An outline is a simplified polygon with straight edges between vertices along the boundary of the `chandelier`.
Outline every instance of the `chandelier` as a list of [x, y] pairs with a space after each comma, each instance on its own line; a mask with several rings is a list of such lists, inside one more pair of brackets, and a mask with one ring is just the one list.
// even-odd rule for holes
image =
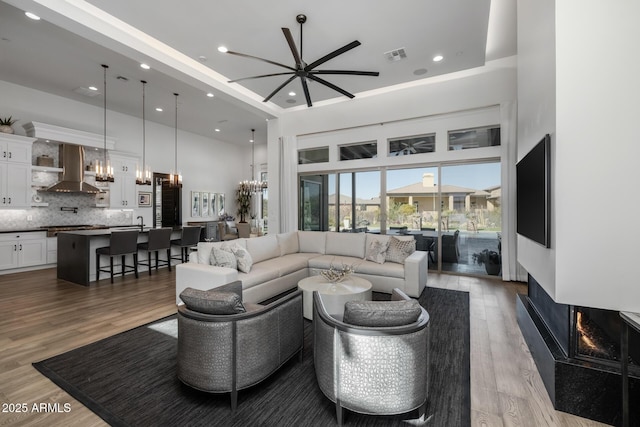
[[169, 181], [170, 187], [182, 187], [182, 176], [177, 167], [178, 149], [178, 98], [179, 94], [174, 92], [175, 100], [175, 151], [174, 155], [175, 161], [175, 165], [174, 169], [170, 171], [170, 176]]
[[137, 167], [136, 174], [136, 184], [141, 185], [151, 185], [151, 171], [149, 167], [146, 163], [146, 132], [145, 109], [145, 87], [147, 82], [141, 79], [142, 87], [142, 140], [143, 144], [142, 157], [142, 167]]
[[104, 84], [103, 95], [103, 134], [104, 138], [103, 157], [104, 155], [103, 162], [99, 161], [96, 161], [96, 182], [114, 182], [113, 169], [107, 159], [107, 139], [106, 132], [107, 126], [106, 122], [107, 118], [106, 92], [107, 84], [107, 71], [108, 65], [102, 64], [104, 75], [103, 80]]
[[[260, 193], [269, 187], [266, 181], [262, 181], [253, 179], [251, 180], [246, 180], [240, 182], [238, 191], [242, 194], [251, 194]], [[252, 135], [250, 142], [252, 143], [252, 153], [251, 174], [252, 178], [255, 178], [255, 139], [254, 137], [255, 129], [251, 129]]]

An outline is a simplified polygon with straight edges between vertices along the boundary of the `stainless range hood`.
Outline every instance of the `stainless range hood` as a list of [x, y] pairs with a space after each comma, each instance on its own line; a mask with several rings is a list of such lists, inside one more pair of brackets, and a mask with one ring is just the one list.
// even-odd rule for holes
[[84, 182], [84, 147], [72, 144], [61, 144], [59, 150], [59, 159], [60, 165], [63, 169], [61, 181], [48, 188], [44, 191], [55, 192], [80, 193], [96, 194], [102, 192], [102, 190], [94, 186]]

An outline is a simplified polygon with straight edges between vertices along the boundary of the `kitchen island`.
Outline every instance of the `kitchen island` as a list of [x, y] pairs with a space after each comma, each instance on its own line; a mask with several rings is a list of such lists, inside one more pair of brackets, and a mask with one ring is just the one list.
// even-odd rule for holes
[[[80, 230], [57, 232], [57, 277], [81, 285], [87, 286], [96, 281], [96, 248], [108, 246], [111, 233], [128, 229], [141, 229], [133, 227], [102, 229]], [[143, 228], [138, 237], [138, 242], [146, 242], [148, 238], [148, 232], [150, 228]], [[181, 227], [174, 227], [171, 239], [179, 239], [181, 235]], [[139, 260], [146, 261], [146, 251], [140, 251]], [[117, 272], [120, 268], [120, 264], [114, 264], [114, 268]], [[179, 248], [175, 248], [175, 255], [180, 255]], [[115, 262], [120, 258], [116, 257]], [[172, 257], [174, 252], [172, 248]]]

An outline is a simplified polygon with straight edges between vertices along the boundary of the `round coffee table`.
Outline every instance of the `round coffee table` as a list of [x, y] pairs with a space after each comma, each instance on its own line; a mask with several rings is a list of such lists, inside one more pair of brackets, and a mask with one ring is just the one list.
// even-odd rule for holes
[[372, 300], [372, 285], [368, 280], [358, 277], [352, 275], [340, 282], [336, 283], [327, 281], [324, 277], [318, 275], [303, 279], [298, 282], [298, 289], [303, 290], [303, 315], [306, 319], [313, 320], [313, 291], [318, 291], [322, 296], [322, 300], [328, 313], [332, 315], [342, 315], [344, 310], [344, 305], [347, 301], [362, 300]]

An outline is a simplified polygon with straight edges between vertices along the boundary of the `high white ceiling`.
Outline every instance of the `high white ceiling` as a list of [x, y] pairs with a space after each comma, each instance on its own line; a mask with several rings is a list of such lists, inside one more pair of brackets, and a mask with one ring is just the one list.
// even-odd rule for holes
[[[102, 64], [109, 64], [107, 97], [109, 109], [141, 117], [141, 78], [147, 81], [147, 119], [174, 126], [174, 92], [179, 93], [179, 128], [232, 143], [248, 143], [251, 128], [256, 128], [256, 143], [266, 142], [266, 119], [280, 115], [288, 108], [307, 108], [299, 79], [294, 80], [267, 103], [261, 101], [289, 76], [279, 76], [228, 83], [230, 79], [287, 71], [283, 68], [259, 61], [217, 52], [222, 44], [231, 50], [294, 66], [294, 59], [280, 27], [289, 28], [299, 49], [300, 29], [295, 16], [303, 12], [308, 17], [303, 29], [303, 59], [309, 63], [357, 39], [363, 44], [321, 65], [317, 69], [378, 71], [381, 76], [323, 76], [326, 80], [354, 94], [481, 66], [487, 61], [516, 54], [515, 0], [403, 0], [399, 2], [384, 0], [364, 0], [309, 2], [286, 0], [266, 3], [258, 0], [176, 1], [158, 0], [4, 0], [0, 5], [0, 79], [94, 105], [102, 106], [102, 96], [88, 97], [74, 92], [76, 88], [94, 85], [102, 89]], [[315, 106], [334, 101], [349, 102], [348, 98], [318, 83], [309, 83], [310, 96]], [[408, 58], [395, 62], [388, 61], [383, 53], [404, 47]], [[22, 10], [32, 10], [44, 19], [33, 21], [25, 17]], [[139, 67], [141, 61], [152, 66], [147, 72]], [[441, 63], [431, 60], [437, 54], [445, 56]], [[163, 114], [152, 111], [155, 106], [165, 107]], [[216, 94], [213, 98], [205, 97], [207, 91]]]

